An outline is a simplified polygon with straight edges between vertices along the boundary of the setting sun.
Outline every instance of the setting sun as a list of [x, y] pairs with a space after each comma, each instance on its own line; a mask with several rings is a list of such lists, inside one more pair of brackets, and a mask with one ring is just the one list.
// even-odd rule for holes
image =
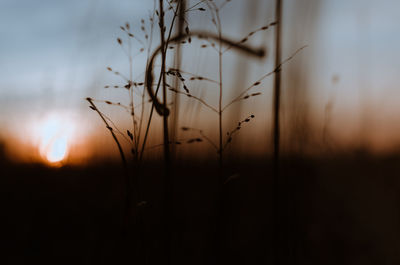
[[46, 158], [49, 162], [58, 162], [62, 161], [65, 157], [67, 152], [67, 139], [64, 137], [59, 137], [61, 138], [56, 138], [49, 146], [47, 151]]
[[72, 127], [70, 123], [64, 118], [54, 115], [44, 119], [39, 125], [36, 130], [37, 146], [41, 157], [47, 162], [51, 164], [55, 164], [59, 163], [63, 161], [67, 158], [70, 144], [71, 133]]

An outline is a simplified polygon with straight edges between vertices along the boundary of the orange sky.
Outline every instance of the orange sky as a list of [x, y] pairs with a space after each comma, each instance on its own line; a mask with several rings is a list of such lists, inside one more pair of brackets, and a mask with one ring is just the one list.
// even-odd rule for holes
[[[15, 2], [7, 0], [0, 12], [5, 38], [0, 75], [1, 110], [0, 121], [5, 126], [0, 133], [12, 157], [24, 161], [43, 161], [47, 158], [39, 144], [45, 137], [42, 131], [51, 118], [59, 123], [55, 138], [68, 140], [65, 161], [76, 162], [89, 160], [95, 157], [118, 157], [117, 149], [100, 118], [89, 108], [84, 98], [88, 96], [102, 100], [108, 100], [129, 105], [128, 92], [113, 86], [125, 86], [124, 79], [107, 71], [108, 66], [129, 77], [129, 64], [125, 51], [116, 43], [116, 38], [124, 36], [119, 27], [129, 21], [138, 38], [145, 38], [140, 28], [142, 18], [148, 20], [146, 10], [151, 10], [153, 4], [144, 5], [142, 1], [125, 1], [119, 6], [100, 0], [93, 7], [74, 0], [60, 6], [51, 3], [52, 11], [30, 4], [18, 11], [22, 17], [15, 17]], [[398, 74], [398, 50], [400, 39], [397, 33], [399, 1], [384, 0], [380, 2], [355, 0], [347, 1], [314, 0], [309, 2], [289, 0], [284, 2], [283, 43], [283, 59], [305, 44], [309, 46], [283, 66], [282, 130], [283, 150], [289, 151], [299, 145], [304, 150], [323, 150], [330, 148], [341, 151], [364, 145], [378, 153], [396, 151], [399, 141]], [[247, 155], [258, 155], [270, 152], [272, 78], [268, 78], [250, 92], [263, 94], [235, 105], [224, 113], [224, 133], [235, 128], [235, 123], [253, 113], [257, 117], [235, 136], [229, 152]], [[263, 60], [255, 60], [230, 52], [224, 54], [224, 105], [263, 75], [273, 70], [273, 46], [274, 28], [254, 34], [247, 43], [254, 47], [267, 46], [269, 56]], [[225, 35], [238, 40], [248, 33], [274, 21], [273, 1], [253, 0], [254, 5], [243, 5], [243, 1], [233, 0], [220, 12]], [[216, 53], [211, 49], [202, 49], [203, 41], [194, 40], [192, 44], [183, 49], [182, 69], [218, 81]], [[194, 100], [181, 96], [179, 126], [200, 127], [214, 142], [217, 138], [217, 116]], [[218, 88], [210, 82], [187, 82], [192, 93], [215, 107], [218, 103]], [[130, 128], [129, 113], [98, 102], [99, 108], [111, 118], [123, 132]], [[137, 82], [142, 82], [146, 57], [146, 52], [136, 55], [141, 46], [134, 42], [132, 53], [134, 53], [133, 76]], [[192, 12], [189, 20], [193, 29], [215, 30], [206, 12]], [[182, 155], [193, 154], [216, 155], [212, 147], [202, 143], [178, 147]], [[156, 118], [151, 128], [149, 147], [161, 144], [160, 118]], [[186, 140], [197, 135], [179, 132], [178, 140]], [[149, 151], [150, 157], [160, 157], [160, 150], [156, 148]], [[62, 16], [65, 9], [76, 15], [72, 24], [70, 16]], [[19, 37], [25, 30], [30, 41], [21, 41]], [[135, 101], [140, 101], [141, 90], [137, 90]], [[12, 22], [18, 18], [26, 23]], [[156, 36], [153, 43], [159, 42]]]

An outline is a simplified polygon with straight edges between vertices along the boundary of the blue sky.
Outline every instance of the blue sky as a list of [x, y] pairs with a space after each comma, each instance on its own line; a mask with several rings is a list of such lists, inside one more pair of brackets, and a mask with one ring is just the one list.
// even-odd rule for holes
[[119, 24], [123, 21], [131, 21], [136, 18], [136, 22], [141, 21], [139, 17], [147, 12], [149, 6], [144, 4], [151, 1], [119, 1], [118, 6], [114, 2], [97, 0], [83, 1], [76, 0], [66, 1], [52, 1], [6, 0], [0, 2], [0, 31], [2, 38], [0, 45], [0, 54], [1, 60], [0, 67], [2, 80], [0, 94], [10, 96], [14, 96], [40, 93], [47, 80], [51, 82], [59, 82], [54, 89], [60, 89], [65, 86], [67, 82], [74, 81], [81, 67], [88, 69], [84, 72], [91, 72], [88, 68], [95, 66], [99, 58], [110, 56], [111, 40], [114, 35]]
[[[87, 105], [83, 99], [87, 96], [122, 99], [120, 94], [103, 89], [104, 85], [119, 81], [104, 69], [107, 65], [122, 70], [127, 69], [127, 58], [116, 42], [116, 38], [121, 36], [119, 26], [129, 21], [140, 35], [140, 20], [147, 17], [153, 5], [153, 0], [72, 0], [64, 1], [1, 0], [0, 5], [0, 111], [0, 122], [7, 125], [11, 133], [24, 116], [40, 115], [51, 109], [64, 109], [78, 111], [82, 117], [88, 115]], [[397, 105], [400, 94], [397, 90], [398, 74], [400, 67], [400, 34], [399, 17], [400, 1], [392, 0], [334, 0], [286, 0], [285, 5], [284, 58], [303, 45], [310, 45], [305, 51], [287, 65], [288, 69], [300, 70], [309, 81], [310, 98], [316, 119], [321, 118], [325, 104], [331, 99], [335, 99], [333, 126], [339, 128], [344, 120], [351, 125], [347, 137], [357, 133], [357, 125], [364, 110], [363, 105], [367, 104], [373, 114], [378, 109], [382, 115], [370, 118], [377, 123], [371, 130], [382, 139], [389, 136], [396, 139], [397, 114], [400, 110]], [[273, 21], [273, 0], [232, 0], [221, 13], [225, 32], [229, 36], [237, 38], [254, 29]], [[202, 67], [216, 56], [201, 53], [198, 49], [192, 49], [184, 66], [196, 72], [216, 72], [214, 67]], [[269, 57], [265, 61], [242, 63], [249, 69], [247, 78], [242, 81], [243, 85], [272, 69], [271, 61]], [[268, 45], [269, 50], [273, 53], [273, 29], [250, 40], [253, 45]], [[201, 13], [192, 13], [192, 28], [213, 29], [208, 17]], [[228, 55], [225, 75], [229, 81], [238, 58]], [[270, 89], [266, 86], [263, 100], [269, 103]], [[318, 16], [314, 25], [307, 24], [310, 15]], [[334, 87], [330, 81], [334, 75], [341, 77]], [[140, 56], [136, 58], [139, 65], [143, 65], [146, 56]], [[248, 2], [258, 4], [258, 8], [248, 9]], [[303, 13], [302, 18], [296, 18], [300, 7]], [[251, 106], [261, 110], [265, 103]], [[212, 98], [214, 92], [210, 91], [207, 95]], [[318, 7], [313, 9], [313, 3], [319, 3]], [[227, 101], [231, 95], [227, 92]], [[241, 111], [248, 111], [245, 106]]]

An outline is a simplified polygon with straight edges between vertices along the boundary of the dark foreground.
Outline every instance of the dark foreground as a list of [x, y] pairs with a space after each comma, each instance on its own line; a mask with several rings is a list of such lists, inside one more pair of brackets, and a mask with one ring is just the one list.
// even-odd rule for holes
[[134, 170], [139, 179], [139, 197], [134, 196], [140, 203], [129, 220], [125, 217], [124, 183], [123, 172], [119, 165], [104, 165], [85, 168], [68, 168], [52, 169], [41, 166], [24, 166], [5, 163], [1, 164], [0, 193], [1, 224], [0, 233], [3, 247], [0, 264], [165, 264], [168, 256], [173, 264], [272, 264], [273, 229], [277, 227], [281, 230], [281, 252], [283, 264], [400, 264], [400, 158], [396, 156], [377, 158], [365, 156], [348, 156], [320, 160], [286, 159], [282, 164], [281, 178], [285, 180], [280, 191], [280, 224], [273, 226], [272, 179], [271, 165], [262, 161], [235, 163], [227, 166], [222, 174], [230, 180], [218, 191], [218, 169], [208, 164], [175, 167], [173, 174], [173, 196], [168, 213], [164, 211], [166, 194], [163, 170], [160, 164], [150, 164]]

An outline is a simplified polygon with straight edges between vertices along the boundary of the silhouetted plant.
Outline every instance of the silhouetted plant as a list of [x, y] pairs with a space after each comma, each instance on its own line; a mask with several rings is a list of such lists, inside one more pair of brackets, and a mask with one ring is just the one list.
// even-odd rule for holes
[[[168, 42], [169, 45], [191, 42], [194, 37], [208, 41], [210, 43], [201, 45], [201, 48], [205, 48], [210, 47], [216, 50], [218, 54], [219, 68], [219, 81], [213, 80], [209, 78], [188, 73], [180, 69], [170, 68], [165, 74], [176, 77], [181, 83], [183, 90], [168, 84], [165, 85], [172, 92], [180, 95], [184, 95], [201, 103], [202, 105], [218, 115], [218, 132], [219, 130], [218, 144], [216, 144], [208, 138], [207, 142], [212, 142], [212, 146], [217, 147], [217, 151], [219, 159], [219, 163], [222, 167], [223, 156], [223, 152], [225, 148], [223, 130], [222, 126], [223, 114], [225, 110], [235, 103], [245, 100], [249, 98], [261, 95], [261, 92], [251, 92], [251, 90], [259, 86], [264, 79], [280, 71], [282, 65], [293, 58], [303, 47], [298, 50], [291, 56], [276, 66], [274, 70], [262, 76], [255, 82], [241, 92], [232, 100], [223, 106], [223, 93], [222, 62], [223, 54], [229, 50], [234, 49], [252, 56], [259, 57], [263, 57], [265, 53], [263, 49], [256, 49], [245, 45], [249, 38], [258, 32], [266, 30], [278, 24], [275, 22], [270, 23], [251, 32], [239, 41], [233, 41], [222, 36], [222, 27], [219, 15], [219, 11], [229, 1], [225, 1], [219, 6], [213, 1], [201, 1], [200, 4], [204, 4], [211, 13], [212, 17], [212, 22], [215, 26], [217, 30], [216, 34], [208, 32], [197, 31], [193, 32], [187, 29], [184, 34], [179, 34], [171, 38]], [[205, 81], [217, 84], [219, 88], [219, 95], [218, 106], [214, 106], [203, 99], [192, 94], [184, 76], [189, 75], [189, 80], [192, 81], [196, 80]], [[168, 116], [170, 112], [158, 99], [152, 88], [153, 78], [153, 63], [158, 53], [162, 52], [162, 46], [159, 46], [153, 53], [150, 59], [146, 72], [145, 86], [154, 104], [156, 110], [158, 114], [164, 117]], [[207, 11], [203, 7], [201, 11]]]
[[[211, 79], [199, 76], [192, 76], [189, 80], [201, 80], [213, 82], [219, 85], [219, 103], [217, 108], [208, 103], [204, 100], [191, 94], [188, 87], [185, 82], [186, 79], [182, 76], [180, 69], [171, 69], [165, 74], [177, 77], [182, 83], [184, 92], [177, 89], [166, 84], [169, 90], [175, 93], [185, 95], [198, 101], [206, 107], [210, 109], [218, 115], [219, 119], [219, 139], [218, 150], [220, 165], [222, 165], [223, 144], [222, 117], [224, 107], [222, 104], [222, 94], [223, 90], [222, 77], [222, 65], [223, 45], [227, 45], [229, 49], [233, 48], [253, 56], [259, 57], [263, 57], [265, 53], [263, 49], [255, 49], [243, 45], [242, 42], [236, 42], [228, 39], [222, 36], [222, 30], [220, 24], [219, 13], [219, 8], [212, 2], [215, 17], [213, 20], [218, 29], [218, 33], [216, 34], [205, 32], [193, 32], [186, 30], [184, 34], [177, 35], [169, 40], [168, 44], [181, 43], [185, 41], [191, 42], [193, 36], [202, 39], [218, 41], [219, 45], [218, 53], [219, 55], [219, 81], [215, 81]], [[155, 108], [158, 114], [165, 117], [169, 115], [170, 111], [160, 102], [153, 91], [152, 85], [154, 77], [153, 76], [153, 65], [155, 58], [159, 52], [162, 52], [162, 46], [160, 46], [152, 53], [146, 73], [146, 79], [145, 84], [151, 98], [154, 103]], [[256, 96], [261, 93], [256, 93], [251, 96]], [[206, 3], [208, 1], [202, 1]], [[269, 27], [263, 27], [266, 29]], [[233, 102], [228, 105], [231, 105]]]
[[[275, 59], [275, 66], [273, 70], [263, 75], [257, 80], [245, 88], [225, 105], [223, 101], [224, 86], [223, 81], [223, 55], [231, 49], [258, 58], [263, 58], [266, 52], [263, 47], [257, 49], [247, 45], [248, 40], [257, 33], [267, 30], [271, 27], [280, 26], [278, 15], [277, 20], [252, 31], [238, 41], [227, 38], [223, 35], [219, 11], [230, 1], [226, 0], [219, 5], [213, 0], [202, 0], [186, 9], [183, 0], [173, 0], [167, 1], [169, 11], [173, 12], [171, 22], [167, 27], [165, 21], [164, 0], [158, 0], [159, 9], [154, 8], [153, 16], [149, 18], [151, 29], [147, 31], [146, 23], [142, 19], [140, 29], [144, 34], [144, 40], [137, 37], [133, 32], [129, 22], [119, 28], [125, 33], [124, 38], [117, 38], [117, 42], [126, 54], [129, 62], [129, 72], [128, 77], [110, 67], [106, 67], [108, 71], [122, 78], [125, 82], [124, 86], [114, 85], [106, 85], [105, 88], [126, 89], [129, 95], [129, 104], [104, 100], [95, 100], [91, 98], [87, 98], [91, 108], [100, 116], [116, 143], [125, 167], [127, 163], [124, 152], [117, 136], [121, 137], [130, 144], [134, 161], [141, 161], [145, 151], [163, 146], [166, 165], [165, 200], [167, 216], [172, 203], [171, 181], [168, 177], [170, 161], [170, 145], [192, 144], [205, 142], [211, 145], [216, 151], [221, 169], [223, 165], [223, 153], [243, 126], [256, 117], [252, 114], [234, 124], [231, 130], [224, 130], [223, 125], [224, 112], [236, 103], [261, 95], [260, 87], [265, 78], [277, 74], [274, 91], [274, 116], [275, 120], [274, 129], [274, 155], [279, 147], [279, 98], [280, 88], [279, 75], [282, 65], [289, 61], [305, 47], [302, 47], [284, 61], [280, 60], [280, 44], [278, 40], [279, 55]], [[197, 101], [203, 106], [215, 113], [218, 118], [218, 141], [215, 142], [200, 129], [188, 127], [180, 127], [184, 131], [193, 131], [199, 135], [188, 139], [171, 139], [169, 135], [168, 119], [170, 114], [169, 104], [167, 99], [168, 91], [174, 93], [176, 97], [182, 95]], [[183, 45], [192, 43], [194, 37], [208, 42], [199, 47], [214, 49], [218, 55], [218, 80], [195, 74], [190, 73], [180, 68], [179, 63], [167, 69], [167, 52]], [[96, 106], [95, 102], [102, 103], [120, 108], [128, 112], [132, 121], [131, 129], [121, 130]], [[192, 11], [209, 12], [211, 16], [211, 20], [216, 29], [216, 33], [190, 30], [185, 14]], [[219, 86], [218, 105], [215, 106], [204, 99], [195, 95], [190, 86], [191, 81], [207, 82]], [[148, 138], [154, 110], [163, 118], [163, 144], [146, 147]], [[133, 60], [135, 56], [132, 52], [133, 43], [140, 44], [136, 54], [143, 53], [147, 49], [148, 56], [146, 64], [145, 81], [133, 79]], [[158, 23], [160, 35], [160, 45], [151, 52], [151, 47], [154, 23]], [[155, 61], [158, 54], [161, 54], [161, 67], [157, 81], [154, 74]], [[219, 175], [218, 186], [219, 192], [224, 184], [237, 177], [235, 174], [224, 181], [221, 170]], [[180, 21], [177, 34], [173, 35], [174, 24], [178, 17]], [[145, 105], [150, 102], [151, 106], [149, 116], [145, 118]], [[167, 77], [175, 78], [175, 82], [172, 86], [167, 83]], [[139, 93], [140, 101], [136, 103], [134, 93]], [[162, 102], [158, 98], [158, 93], [161, 89], [162, 95]], [[166, 233], [171, 233], [170, 227], [166, 223]], [[174, 116], [178, 116], [178, 109], [175, 104]], [[220, 211], [221, 200], [218, 196], [217, 203]], [[146, 100], [145, 91], [146, 89], [150, 99]], [[130, 189], [127, 183], [128, 198]], [[136, 108], [141, 108], [139, 115]], [[177, 125], [176, 118], [173, 126]], [[169, 222], [168, 216], [165, 221]], [[221, 219], [217, 218], [217, 223]]]
[[[108, 88], [123, 89], [128, 92], [129, 100], [129, 105], [125, 105], [120, 102], [114, 102], [107, 100], [100, 100], [90, 99], [90, 104], [95, 107], [98, 114], [108, 120], [112, 129], [117, 132], [129, 143], [132, 156], [136, 162], [140, 156], [139, 142], [140, 143], [146, 103], [149, 103], [145, 99], [145, 92], [143, 88], [144, 82], [142, 81], [135, 81], [133, 77], [133, 68], [134, 58], [146, 50], [146, 45], [148, 48], [147, 50], [149, 54], [152, 40], [154, 15], [149, 18], [150, 32], [147, 31], [145, 20], [141, 20], [140, 30], [144, 32], [144, 41], [133, 33], [131, 25], [127, 23], [119, 27], [124, 34], [124, 38], [118, 37], [116, 40], [127, 57], [129, 62], [129, 68], [128, 75], [124, 75], [120, 71], [116, 71], [109, 66], [105, 69], [122, 79], [125, 85], [107, 85], [103, 87]], [[103, 103], [121, 108], [130, 114], [132, 124], [131, 128], [127, 129], [124, 133], [118, 128], [116, 124], [109, 119], [103, 112], [101, 112], [94, 102]], [[139, 96], [140, 100], [138, 103], [135, 99], [135, 95]], [[121, 156], [122, 157], [123, 152], [122, 148], [119, 148]], [[116, 137], [112, 138], [117, 142]], [[135, 110], [140, 107], [140, 111]], [[135, 48], [136, 44], [139, 47]]]

